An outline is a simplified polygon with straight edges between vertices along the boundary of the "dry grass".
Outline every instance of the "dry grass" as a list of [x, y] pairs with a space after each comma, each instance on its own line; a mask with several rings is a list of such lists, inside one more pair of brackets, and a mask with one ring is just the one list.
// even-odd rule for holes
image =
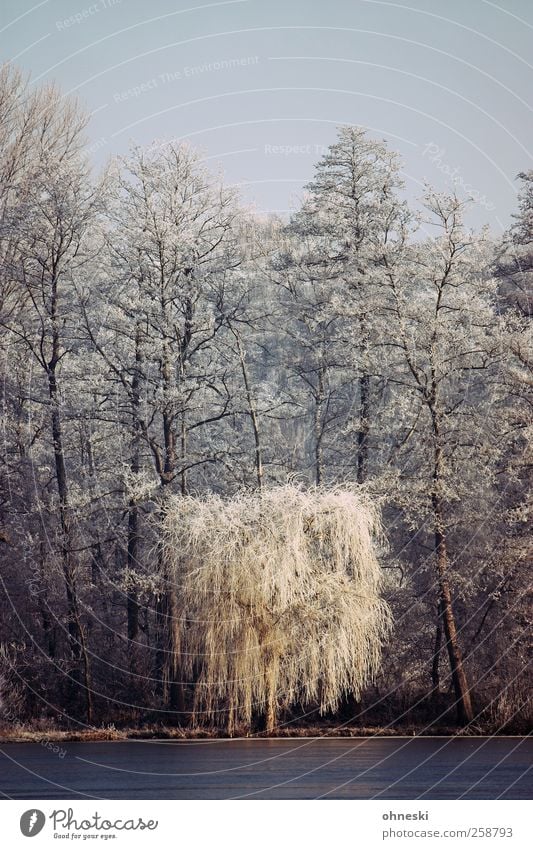
[[[227, 738], [229, 734], [224, 729], [180, 728], [154, 725], [140, 728], [125, 728], [121, 729], [97, 728], [81, 731], [60, 731], [52, 728], [47, 732], [37, 731], [24, 727], [14, 727], [0, 730], [0, 743], [37, 743], [50, 742], [59, 744], [69, 742], [93, 742], [139, 740], [152, 740], [216, 739]], [[457, 736], [458, 732], [457, 727], [443, 726], [427, 726], [411, 724], [394, 728], [374, 726], [355, 726], [351, 727], [339, 726], [333, 723], [324, 723], [319, 725], [279, 727], [271, 733], [264, 732], [250, 733], [244, 732], [238, 736], [261, 739], [266, 737], [279, 739], [322, 738], [352, 738], [422, 736]], [[463, 732], [465, 736], [477, 736], [486, 734], [487, 730], [480, 727]]]

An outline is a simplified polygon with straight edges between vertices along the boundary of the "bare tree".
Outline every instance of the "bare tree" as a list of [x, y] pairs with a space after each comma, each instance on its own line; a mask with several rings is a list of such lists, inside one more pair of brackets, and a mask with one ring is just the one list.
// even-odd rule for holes
[[391, 292], [391, 311], [396, 320], [391, 325], [390, 346], [399, 352], [396, 379], [405, 389], [399, 412], [406, 425], [407, 434], [400, 451], [407, 465], [403, 468], [404, 509], [419, 517], [424, 508], [430, 512], [433, 529], [435, 564], [439, 593], [437, 635], [432, 669], [433, 685], [437, 685], [440, 642], [438, 635], [442, 623], [460, 722], [468, 723], [473, 717], [470, 689], [467, 681], [454, 610], [448, 533], [451, 520], [449, 504], [468, 495], [481, 455], [494, 471], [498, 447], [491, 429], [489, 411], [494, 399], [495, 378], [501, 355], [501, 339], [493, 306], [494, 283], [490, 281], [490, 254], [482, 239], [477, 239], [466, 231], [462, 222], [463, 204], [456, 199], [430, 194], [426, 200], [432, 221], [440, 230], [435, 239], [410, 248], [409, 262], [389, 273]]
[[[42, 90], [36, 95], [29, 95], [17, 78], [4, 75], [3, 84], [17, 83], [12, 105], [13, 143], [18, 150], [17, 129], [24, 139], [18, 157], [14, 156], [8, 165], [11, 179], [17, 183], [8, 187], [3, 210], [17, 236], [8, 238], [10, 260], [4, 282], [2, 323], [15, 345], [26, 351], [42, 376], [46, 388], [58, 499], [62, 563], [67, 605], [68, 635], [73, 658], [81, 667], [87, 718], [91, 722], [92, 700], [89, 655], [78, 595], [74, 534], [74, 519], [71, 508], [64, 440], [63, 407], [60, 376], [62, 361], [73, 348], [75, 322], [71, 311], [73, 296], [72, 278], [86, 260], [86, 241], [98, 204], [95, 190], [89, 184], [88, 169], [81, 155], [85, 118], [74, 103], [62, 101], [58, 92], [53, 89]], [[16, 196], [7, 214], [9, 191]]]

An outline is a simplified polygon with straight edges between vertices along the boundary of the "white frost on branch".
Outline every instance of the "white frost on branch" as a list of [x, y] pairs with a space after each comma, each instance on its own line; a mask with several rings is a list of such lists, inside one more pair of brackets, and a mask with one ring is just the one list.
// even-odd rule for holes
[[167, 504], [163, 521], [163, 551], [168, 571], [176, 583], [178, 606], [174, 626], [177, 630], [175, 644], [181, 648], [178, 663], [182, 677], [195, 680], [195, 709], [232, 731], [238, 721], [250, 723], [253, 714], [265, 713], [267, 729], [272, 729], [280, 705], [317, 702], [322, 712], [335, 709], [344, 694], [357, 694], [379, 671], [382, 644], [390, 629], [390, 613], [380, 596], [381, 572], [374, 547], [381, 528], [377, 511], [362, 490], [314, 488], [306, 491], [288, 484], [259, 493], [241, 494], [227, 501], [213, 494], [203, 497], [172, 497]]

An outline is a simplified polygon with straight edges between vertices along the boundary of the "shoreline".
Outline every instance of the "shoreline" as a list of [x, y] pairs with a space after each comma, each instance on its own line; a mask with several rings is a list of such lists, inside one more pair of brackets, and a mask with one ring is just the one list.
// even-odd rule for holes
[[322, 728], [314, 726], [307, 729], [282, 729], [274, 733], [257, 732], [248, 734], [237, 733], [233, 736], [218, 730], [197, 728], [185, 729], [160, 726], [156, 728], [126, 728], [122, 729], [108, 728], [96, 728], [82, 731], [53, 729], [45, 730], [21, 729], [4, 730], [0, 731], [0, 745], [12, 743], [35, 743], [39, 744], [52, 743], [81, 742], [175, 741], [267, 740], [352, 739], [384, 739], [447, 738], [453, 737], [464, 738], [520, 738], [528, 735], [517, 733], [491, 733], [485, 729], [472, 729], [468, 730], [451, 727], [440, 727], [433, 730], [422, 727], [399, 728], [396, 733], [389, 728], [373, 727], [365, 727], [349, 729]]

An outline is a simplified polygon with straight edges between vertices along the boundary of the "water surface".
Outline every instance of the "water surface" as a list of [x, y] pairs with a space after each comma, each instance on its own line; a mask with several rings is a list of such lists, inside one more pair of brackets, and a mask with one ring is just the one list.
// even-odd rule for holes
[[47, 798], [62, 799], [87, 798], [110, 799], [309, 799], [318, 797], [360, 799], [380, 798], [385, 799], [533, 799], [533, 740], [529, 738], [441, 738], [301, 739], [247, 740], [133, 741], [59, 744], [59, 754], [37, 743], [0, 745], [0, 791], [4, 797], [18, 799]]

